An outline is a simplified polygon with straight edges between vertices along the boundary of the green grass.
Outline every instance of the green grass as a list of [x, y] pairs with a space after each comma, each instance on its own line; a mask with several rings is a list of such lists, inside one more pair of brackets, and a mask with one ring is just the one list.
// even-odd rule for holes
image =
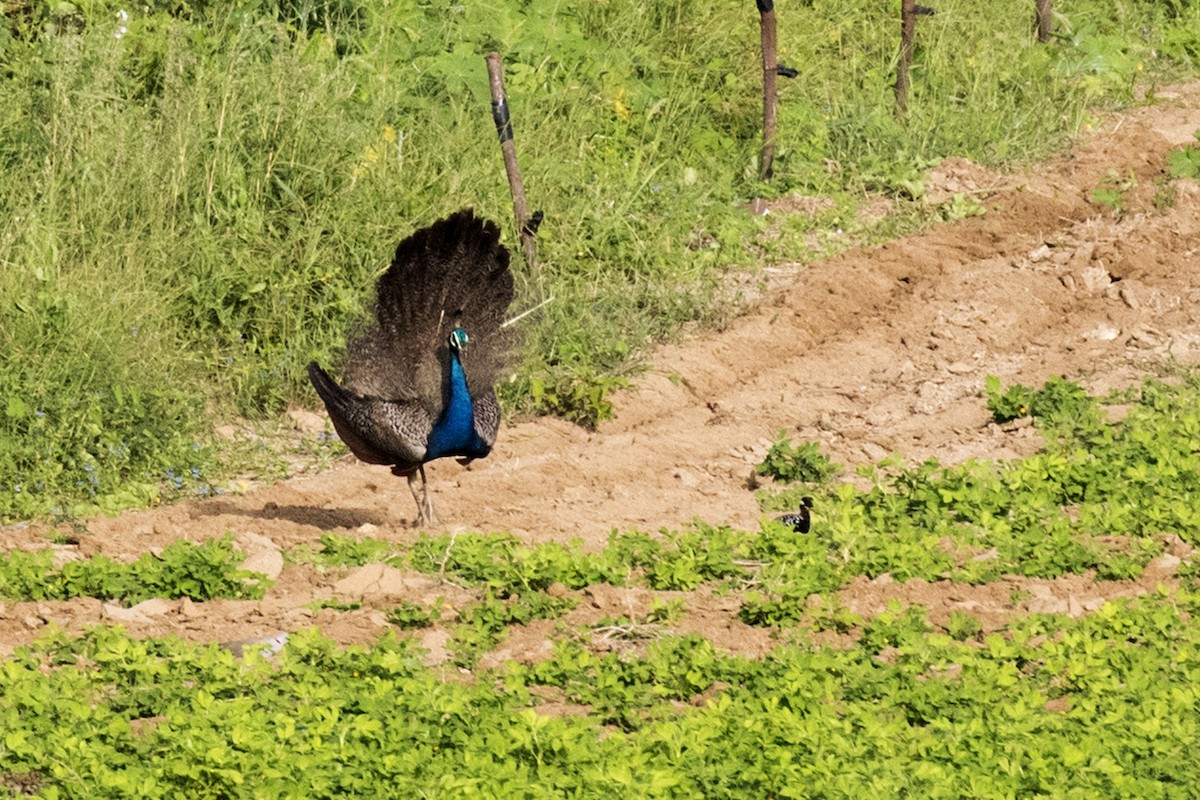
[[[757, 22], [753, 9], [690, 2], [570, 4], [548, 0], [443, 6], [366, 2], [196, 4], [157, 2], [132, 8], [121, 23], [118, 2], [59, 3], [31, 0], [9, 5], [0, 30], [0, 266], [0, 390], [0, 519], [143, 505], [173, 490], [208, 492], [230, 473], [229, 460], [211, 450], [214, 420], [273, 415], [290, 402], [313, 403], [302, 370], [309, 358], [333, 359], [398, 237], [466, 204], [510, 226], [510, 206], [489, 111], [483, 53], [501, 50], [531, 207], [544, 209], [540, 271], [518, 275], [520, 308], [556, 298], [525, 323], [525, 357], [501, 395], [510, 410], [557, 413], [590, 425], [610, 412], [604, 394], [621, 383], [639, 349], [691, 325], [717, 325], [736, 312], [736, 297], [722, 287], [726, 270], [810, 256], [802, 237], [813, 226], [849, 227], [865, 190], [919, 196], [922, 168], [952, 153], [990, 164], [1023, 163], [1061, 146], [1094, 104], [1130, 103], [1135, 84], [1190, 72], [1200, 47], [1200, 11], [1188, 4], [1079, 2], [1060, 9], [1071, 27], [1049, 48], [1032, 43], [1027, 2], [946, 3], [920, 25], [907, 126], [895, 122], [890, 97], [898, 10], [886, 4], [816, 2], [780, 10], [780, 58], [802, 72], [782, 85], [776, 182], [756, 184], [760, 116]], [[817, 221], [783, 225], [781, 238], [760, 236], [767, 223], [739, 209], [750, 196], [793, 191], [829, 195], [838, 205]]]
[[[1200, 670], [1200, 600], [1183, 590], [1110, 604], [1079, 620], [1035, 614], [999, 632], [962, 641], [930, 628], [919, 608], [895, 609], [878, 617], [858, 640], [837, 647], [782, 643], [759, 661], [723, 654], [698, 635], [660, 638], [638, 653], [598, 653], [568, 642], [536, 666], [509, 664], [465, 681], [422, 666], [413, 642], [386, 637], [374, 646], [341, 648], [313, 633], [295, 633], [277, 659], [236, 659], [227, 651], [174, 639], [135, 641], [119, 630], [99, 628], [76, 640], [56, 634], [4, 661], [0, 676], [0, 786], [32, 786], [42, 798], [157, 797], [376, 797], [380, 795], [451, 798], [685, 798], [920, 796], [924, 797], [1185, 798], [1200, 779], [1195, 761], [1185, 756], [1200, 734], [1194, 709]], [[540, 700], [548, 695], [575, 705], [576, 713], [564, 714]]]

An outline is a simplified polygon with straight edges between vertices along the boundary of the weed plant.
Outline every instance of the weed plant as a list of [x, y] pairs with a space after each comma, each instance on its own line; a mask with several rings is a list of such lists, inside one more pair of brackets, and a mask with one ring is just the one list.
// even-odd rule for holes
[[52, 567], [52, 551], [13, 551], [0, 557], [0, 598], [16, 600], [58, 600], [87, 597], [136, 603], [152, 597], [171, 598], [187, 597], [197, 601], [219, 598], [246, 599], [261, 598], [270, 584], [264, 576], [237, 568], [245, 556], [233, 548], [231, 536], [198, 544], [180, 540], [168, 546], [158, 555], [147, 554], [127, 565], [102, 556], [68, 562], [57, 568]]
[[[378, 797], [382, 785], [397, 796], [638, 798], [861, 797], [868, 791], [884, 796], [1186, 798], [1200, 779], [1196, 761], [1181, 757], [1200, 735], [1195, 709], [1200, 668], [1200, 600], [1184, 590], [1110, 604], [1079, 620], [1037, 614], [1011, 623], [1006, 630], [965, 641], [931, 630], [919, 608], [889, 610], [857, 641], [830, 646], [780, 644], [759, 661], [729, 656], [698, 635], [658, 638], [641, 654], [595, 653], [577, 643], [560, 644], [549, 658], [532, 666], [510, 663], [468, 681], [422, 665], [414, 643], [387, 636], [371, 647], [339, 647], [311, 632], [297, 632], [276, 659], [234, 658], [229, 652], [172, 638], [138, 641], [115, 629], [97, 628], [74, 640], [58, 632], [6, 659], [0, 672], [0, 782], [31, 786], [42, 797]], [[571, 714], [542, 701], [549, 692], [575, 708]]]
[[[519, 307], [556, 298], [527, 321], [524, 359], [501, 393], [509, 409], [557, 413], [591, 424], [611, 411], [605, 398], [640, 347], [694, 325], [719, 324], [738, 308], [722, 274], [766, 260], [802, 258], [808, 228], [846, 223], [864, 189], [918, 196], [923, 167], [953, 153], [991, 164], [1038, 158], [1077, 129], [1090, 104], [1130, 102], [1135, 84], [1191, 68], [1200, 49], [1200, 11], [1191, 3], [1080, 1], [1062, 10], [1061, 37], [1048, 47], [1033, 43], [1025, 0], [985, 4], [949, 0], [920, 26], [907, 125], [893, 118], [890, 93], [897, 26], [891, 4], [816, 1], [780, 10], [780, 57], [801, 73], [782, 87], [776, 182], [756, 184], [759, 132], [757, 22], [751, 9], [683, 0], [570, 4], [552, 0], [442, 6], [362, 0], [252, 0], [236, 3], [55, 3], [21, 0], [7, 7], [0, 28], [0, 500], [0, 519], [148, 504], [166, 490], [207, 491], [228, 473], [209, 448], [213, 419], [274, 414], [289, 402], [313, 403], [302, 370], [309, 358], [333, 359], [398, 237], [466, 204], [504, 222], [509, 205], [489, 109], [483, 53], [501, 50], [530, 203], [545, 210], [538, 271], [519, 271]], [[780, 237], [759, 237], [766, 224], [739, 209], [752, 194], [794, 192], [831, 195], [839, 207], [809, 224], [786, 224]]]

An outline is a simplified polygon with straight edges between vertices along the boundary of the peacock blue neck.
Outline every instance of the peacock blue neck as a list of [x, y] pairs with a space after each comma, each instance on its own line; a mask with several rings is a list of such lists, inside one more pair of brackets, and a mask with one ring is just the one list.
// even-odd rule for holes
[[468, 389], [465, 373], [458, 353], [452, 349], [450, 353], [450, 371], [449, 390], [445, 407], [428, 436], [425, 461], [448, 456], [457, 456], [475, 458], [486, 456], [489, 449], [476, 433], [474, 425], [474, 405]]

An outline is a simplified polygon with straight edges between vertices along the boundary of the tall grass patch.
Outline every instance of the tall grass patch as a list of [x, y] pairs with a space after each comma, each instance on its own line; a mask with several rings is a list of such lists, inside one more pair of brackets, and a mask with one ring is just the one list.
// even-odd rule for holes
[[[1041, 156], [1075, 129], [1089, 102], [1128, 102], [1138, 76], [1190, 68], [1196, 53], [1197, 10], [1185, 4], [1079, 2], [1064, 10], [1063, 36], [1048, 48], [1033, 43], [1027, 1], [1007, 0], [984, 7], [950, 0], [919, 28], [908, 119], [900, 125], [890, 104], [899, 10], [886, 4], [816, 2], [780, 8], [780, 58], [801, 73], [782, 87], [777, 179], [767, 187], [756, 182], [761, 115], [756, 20], [752, 9], [684, 1], [569, 3], [547, 0], [442, 6], [346, 0], [302, 4], [253, 0], [231, 4], [50, 4], [38, 1], [11, 6], [0, 29], [0, 339], [0, 388], [7, 404], [0, 421], [0, 517], [22, 516], [109, 497], [113, 506], [145, 502], [183, 474], [203, 487], [215, 468], [206, 436], [215, 417], [272, 415], [291, 402], [312, 403], [302, 367], [310, 358], [333, 359], [398, 238], [466, 204], [511, 226], [510, 204], [490, 115], [483, 53], [500, 49], [531, 206], [547, 212], [539, 237], [540, 270], [520, 273], [518, 310], [556, 298], [524, 322], [527, 351], [503, 395], [508, 406], [596, 423], [638, 349], [692, 326], [713, 325], [737, 312], [726, 272], [805, 255], [802, 236], [814, 227], [846, 224], [865, 190], [919, 196], [923, 167], [951, 153], [994, 164]], [[828, 215], [763, 237], [767, 223], [742, 210], [751, 195], [789, 192], [830, 195], [839, 207]]]

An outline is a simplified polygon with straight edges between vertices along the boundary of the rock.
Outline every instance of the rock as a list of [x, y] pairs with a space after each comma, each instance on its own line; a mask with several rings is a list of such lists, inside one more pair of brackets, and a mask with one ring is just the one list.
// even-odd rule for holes
[[171, 611], [174, 604], [171, 602], [162, 598], [150, 598], [135, 605], [130, 609], [148, 617], [153, 616], [161, 616]]
[[1112, 277], [1105, 268], [1097, 265], [1084, 268], [1075, 272], [1074, 276], [1077, 284], [1081, 286], [1083, 290], [1089, 293], [1098, 293], [1108, 288], [1112, 281]]
[[147, 623], [151, 622], [150, 617], [135, 608], [125, 608], [112, 604], [105, 603], [102, 607], [102, 616], [104, 619], [123, 623]]
[[1085, 338], [1093, 339], [1101, 341], [1111, 341], [1117, 338], [1120, 334], [1120, 330], [1113, 326], [1106, 324], [1101, 324], [1091, 331], [1084, 334]]
[[437, 585], [436, 581], [426, 576], [406, 574], [395, 568], [385, 564], [376, 563], [364, 565], [336, 583], [333, 589], [335, 595], [360, 599], [369, 596], [407, 596], [424, 594], [433, 591]]
[[284, 559], [282, 554], [270, 539], [258, 534], [241, 532], [234, 535], [237, 544], [247, 555], [239, 568], [245, 570], [261, 573], [271, 580], [276, 579], [284, 567]]
[[262, 655], [269, 658], [280, 652], [287, 641], [289, 634], [283, 631], [279, 631], [259, 637], [255, 637], [220, 643], [220, 646], [230, 651], [235, 657], [240, 658], [247, 649], [256, 646], [263, 646]]
[[878, 462], [888, 457], [889, 451], [875, 443], [871, 442], [866, 442], [861, 445], [861, 449], [866, 457], [873, 462]]
[[1147, 563], [1143, 573], [1143, 579], [1158, 580], [1169, 578], [1175, 574], [1180, 564], [1182, 563], [1180, 558], [1169, 553], [1164, 553]]

